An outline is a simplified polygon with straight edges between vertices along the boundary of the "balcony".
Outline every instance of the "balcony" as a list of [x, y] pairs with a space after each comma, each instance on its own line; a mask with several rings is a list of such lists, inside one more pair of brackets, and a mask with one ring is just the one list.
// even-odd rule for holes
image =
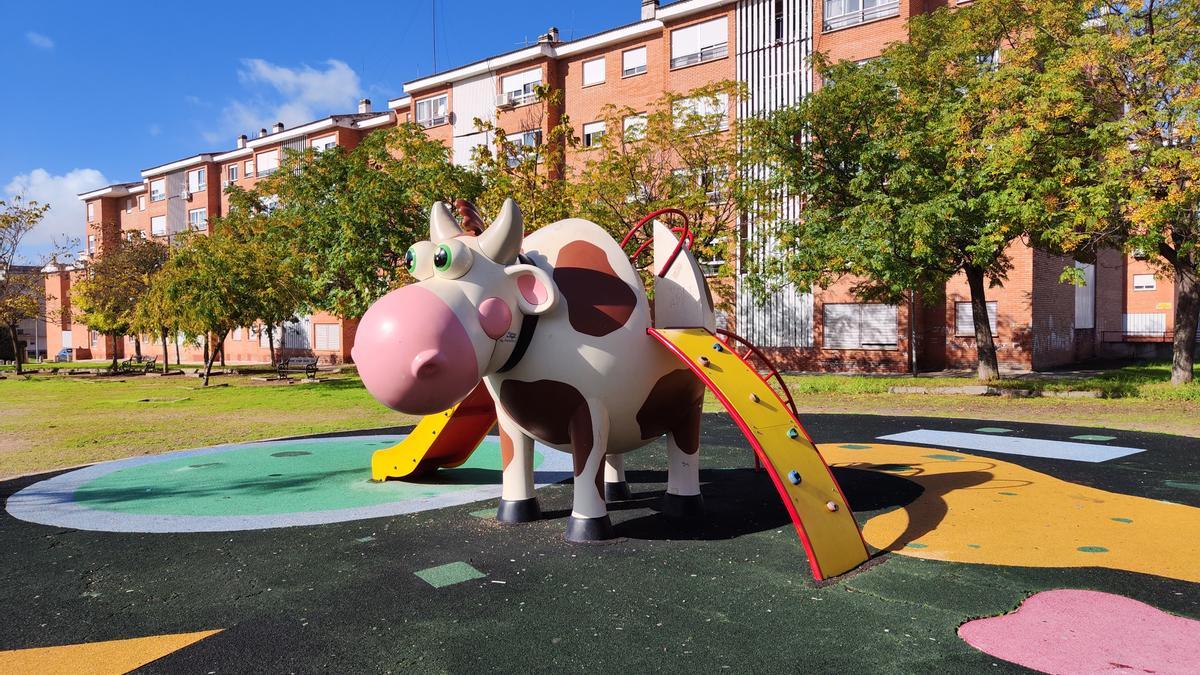
[[497, 97], [496, 106], [502, 108], [509, 107], [513, 107], [530, 104], [537, 101], [537, 95], [535, 91], [529, 90], [525, 91], [512, 91], [501, 94]]
[[856, 0], [827, 0], [824, 5], [826, 12], [823, 23], [823, 30], [827, 32], [881, 19], [899, 16], [899, 1], [887, 2], [866, 6], [869, 0], [860, 7], [845, 12], [851, 6], [860, 5]]
[[671, 69], [684, 67], [713, 60], [724, 58], [728, 55], [728, 46], [726, 42], [721, 44], [707, 47], [696, 53], [688, 54], [673, 58], [670, 65]]
[[418, 119], [417, 124], [423, 128], [430, 128], [443, 125], [448, 123], [449, 119], [448, 115], [443, 115], [441, 116], [433, 117], [425, 119]]

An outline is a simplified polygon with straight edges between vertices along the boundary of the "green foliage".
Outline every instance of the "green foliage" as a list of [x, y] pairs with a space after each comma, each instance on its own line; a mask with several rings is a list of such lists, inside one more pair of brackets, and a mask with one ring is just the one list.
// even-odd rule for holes
[[[432, 202], [477, 197], [481, 186], [477, 177], [450, 162], [448, 149], [413, 124], [371, 133], [350, 151], [339, 147], [320, 152], [289, 153], [278, 171], [258, 183], [251, 192], [235, 187], [228, 188], [232, 208], [227, 216], [215, 220], [212, 229], [246, 241], [257, 241], [295, 278], [302, 282], [306, 304], [350, 319], [361, 316], [376, 299], [407, 280], [402, 259], [413, 242], [427, 236], [429, 206]], [[289, 299], [276, 306], [288, 317], [297, 307], [286, 309]]]
[[14, 269], [20, 247], [25, 236], [35, 228], [50, 207], [36, 202], [25, 203], [19, 198], [10, 203], [0, 199], [0, 322], [6, 329], [19, 374], [24, 354], [19, 347], [16, 334], [17, 326], [21, 321], [39, 316], [40, 300], [46, 291], [40, 275], [17, 273]]
[[472, 160], [474, 171], [481, 181], [482, 189], [477, 205], [483, 214], [498, 214], [505, 199], [513, 198], [520, 206], [527, 230], [533, 230], [577, 214], [569, 191], [570, 169], [566, 161], [567, 151], [578, 146], [569, 116], [556, 114], [563, 104], [563, 91], [539, 84], [535, 89], [536, 101], [507, 114], [521, 116], [521, 127], [531, 131], [527, 134], [509, 134], [496, 121], [474, 120], [477, 130], [493, 140], [492, 145], [481, 145], [473, 151]]
[[[164, 244], [147, 238], [140, 233], [129, 233], [128, 238], [119, 240], [103, 251], [86, 269], [86, 276], [74, 285], [72, 299], [75, 318], [93, 330], [116, 338], [138, 330], [137, 316], [139, 305], [148, 292], [153, 277], [167, 261], [168, 249]], [[117, 357], [114, 352], [113, 360], [115, 365]]]

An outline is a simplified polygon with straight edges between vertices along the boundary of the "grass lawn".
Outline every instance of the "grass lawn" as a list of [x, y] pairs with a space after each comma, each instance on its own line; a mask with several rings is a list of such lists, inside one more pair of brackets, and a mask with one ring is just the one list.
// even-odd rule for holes
[[[112, 459], [233, 442], [307, 434], [414, 424], [417, 419], [390, 411], [373, 400], [353, 374], [336, 375], [319, 384], [278, 385], [254, 381], [248, 376], [218, 376], [213, 387], [204, 390], [196, 377], [67, 377], [41, 374], [19, 378], [11, 376], [0, 382], [0, 478]], [[1181, 388], [1171, 387], [1166, 365], [1142, 365], [1114, 370], [1098, 377], [1041, 381], [1005, 380], [1000, 387], [1104, 390], [1120, 398], [1076, 399], [887, 394], [888, 386], [915, 384], [912, 377], [787, 376], [801, 412], [947, 417], [1068, 424], [1200, 436], [1200, 383]], [[920, 378], [915, 383], [925, 386], [975, 385], [974, 379]], [[708, 411], [720, 409], [711, 394], [705, 404]]]

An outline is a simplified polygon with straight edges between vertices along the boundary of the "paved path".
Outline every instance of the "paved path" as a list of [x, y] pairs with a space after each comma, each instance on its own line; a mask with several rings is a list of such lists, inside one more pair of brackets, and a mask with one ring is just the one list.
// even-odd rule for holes
[[[78, 657], [101, 667], [103, 655], [140, 656], [144, 672], [436, 672], [613, 670], [924, 672], [1022, 671], [1022, 667], [975, 649], [956, 632], [967, 620], [1005, 614], [1039, 591], [1066, 589], [1108, 592], [1187, 619], [1200, 618], [1200, 588], [1175, 567], [1135, 572], [1094, 551], [1097, 566], [1039, 567], [997, 552], [1029, 545], [1120, 549], [1118, 528], [1093, 532], [1113, 539], [1080, 542], [1052, 528], [1082, 521], [1073, 508], [1097, 509], [1096, 500], [1125, 507], [1131, 498], [1149, 510], [1109, 515], [1111, 527], [1136, 527], [1161, 507], [1181, 509], [1177, 518], [1188, 527], [1200, 512], [1200, 441], [1159, 435], [1024, 424], [862, 416], [805, 416], [806, 426], [839, 467], [835, 471], [873, 546], [883, 550], [865, 569], [826, 585], [813, 584], [797, 538], [767, 476], [753, 470], [750, 452], [728, 417], [708, 414], [705, 421], [702, 477], [708, 510], [706, 520], [687, 527], [659, 515], [658, 499], [665, 486], [665, 449], [660, 443], [627, 458], [634, 499], [612, 508], [619, 542], [596, 546], [569, 545], [561, 537], [572, 494], [568, 483], [539, 490], [546, 520], [526, 526], [503, 527], [489, 518], [494, 499], [421, 512], [320, 525], [234, 532], [110, 533], [46, 526], [0, 514], [0, 601], [7, 611], [0, 625], [0, 651], [89, 643], [69, 651], [16, 652], [16, 657], [66, 665]], [[923, 431], [1137, 449], [1117, 458], [1089, 461], [880, 440], [884, 436]], [[1040, 532], [988, 513], [1012, 505], [1018, 499], [1045, 510]], [[0, 484], [2, 500], [46, 478], [41, 475]], [[1021, 650], [1025, 633], [975, 641]], [[1167, 618], [1160, 623], [1187, 630], [1195, 623]], [[1163, 653], [1153, 663], [1188, 657]], [[988, 481], [1025, 482], [988, 487]], [[1087, 516], [1104, 528], [1099, 512]]]

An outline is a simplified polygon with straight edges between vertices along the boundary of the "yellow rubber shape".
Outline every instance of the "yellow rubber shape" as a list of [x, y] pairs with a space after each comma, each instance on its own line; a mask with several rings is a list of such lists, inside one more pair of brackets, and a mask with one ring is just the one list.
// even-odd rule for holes
[[440, 468], [452, 468], [462, 465], [478, 447], [496, 422], [495, 406], [485, 386], [481, 383], [461, 403], [446, 411], [424, 417], [408, 437], [395, 446], [377, 451], [372, 455], [372, 480], [379, 481], [394, 479], [416, 479], [427, 475]]
[[201, 632], [155, 636], [49, 647], [31, 648], [0, 652], [0, 672], [15, 675], [55, 675], [59, 674], [118, 675], [129, 672], [220, 632], [220, 629]]
[[853, 515], [830, 469], [807, 434], [774, 390], [730, 347], [705, 329], [652, 329], [648, 332], [682, 360], [703, 381], [729, 412], [766, 468], [788, 510], [808, 557], [814, 577], [821, 580], [848, 572], [868, 560], [869, 554]]

